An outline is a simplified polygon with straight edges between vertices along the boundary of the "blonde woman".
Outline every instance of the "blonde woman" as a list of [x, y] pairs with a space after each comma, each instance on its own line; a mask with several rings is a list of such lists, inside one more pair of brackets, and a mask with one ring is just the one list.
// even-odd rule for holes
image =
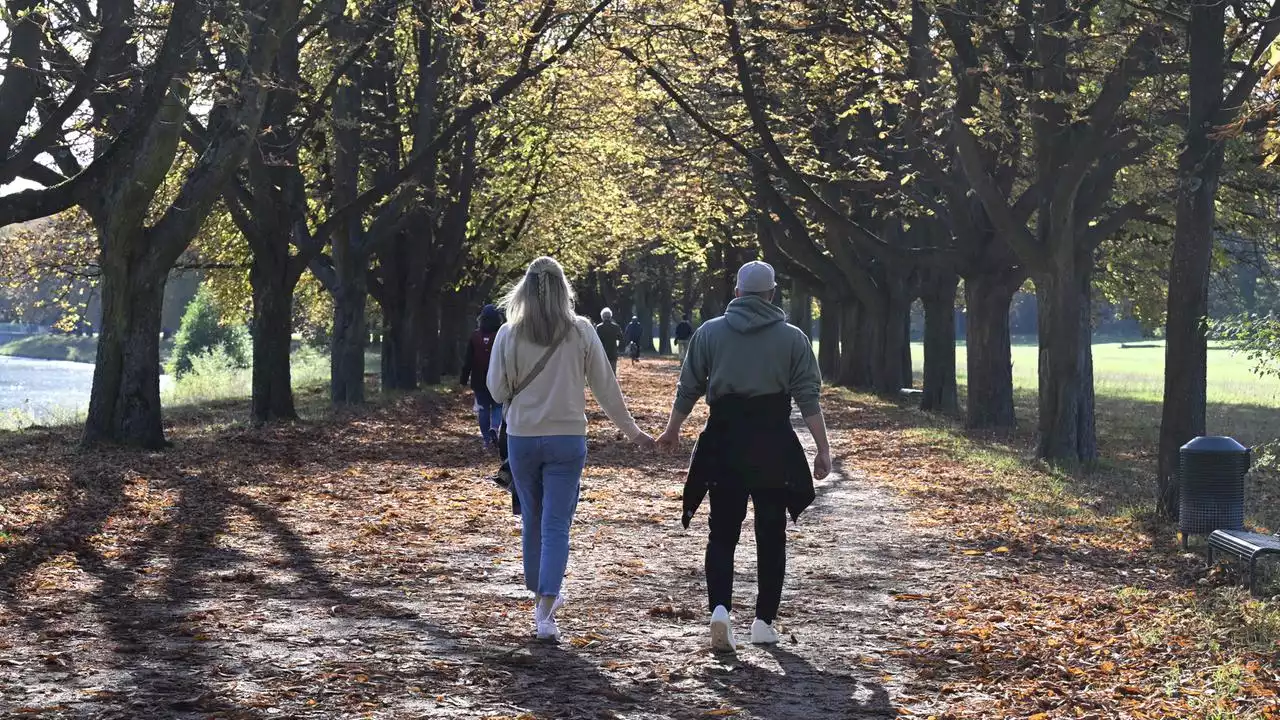
[[654, 439], [637, 426], [625, 403], [605, 351], [590, 321], [574, 314], [574, 294], [559, 262], [544, 256], [532, 262], [523, 277], [501, 302], [509, 321], [497, 332], [486, 382], [495, 401], [506, 407], [508, 457], [521, 509], [524, 574], [527, 588], [535, 594], [535, 624], [537, 639], [554, 642], [560, 638], [555, 613], [562, 603], [561, 586], [569, 555], [569, 532], [578, 499], [580, 479], [587, 459], [585, 390], [588, 386], [607, 415], [628, 438], [647, 450], [654, 446]]

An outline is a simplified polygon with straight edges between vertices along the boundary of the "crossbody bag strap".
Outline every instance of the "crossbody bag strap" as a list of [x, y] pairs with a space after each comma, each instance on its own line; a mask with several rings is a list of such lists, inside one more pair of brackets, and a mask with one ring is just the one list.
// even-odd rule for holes
[[545, 368], [551, 357], [563, 342], [574, 324], [570, 323], [560, 334], [546, 350], [532, 369], [529, 375], [516, 385], [507, 401], [508, 406], [513, 401], [515, 397], [529, 385]]

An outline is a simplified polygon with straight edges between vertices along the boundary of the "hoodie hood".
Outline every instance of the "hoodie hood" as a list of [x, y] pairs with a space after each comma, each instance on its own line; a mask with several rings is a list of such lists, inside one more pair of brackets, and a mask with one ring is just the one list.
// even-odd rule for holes
[[485, 331], [494, 332], [501, 326], [502, 322], [501, 315], [496, 306], [491, 304], [483, 306], [480, 316], [480, 328]]
[[734, 299], [727, 308], [725, 314], [725, 321], [734, 331], [745, 334], [751, 334], [785, 321], [785, 315], [781, 309], [757, 296], [747, 296]]

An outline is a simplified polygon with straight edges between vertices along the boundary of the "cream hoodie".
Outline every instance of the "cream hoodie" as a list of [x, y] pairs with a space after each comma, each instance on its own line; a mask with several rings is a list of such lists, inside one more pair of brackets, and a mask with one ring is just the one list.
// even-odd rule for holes
[[504, 405], [504, 417], [510, 435], [520, 437], [571, 435], [586, 435], [585, 388], [589, 386], [597, 401], [608, 416], [629, 439], [636, 440], [642, 433], [627, 408], [615, 375], [595, 330], [589, 320], [579, 317], [538, 376], [523, 389], [510, 405], [506, 407], [514, 389], [534, 367], [547, 348], [516, 337], [510, 324], [502, 326], [495, 339], [487, 379], [487, 385], [495, 401]]

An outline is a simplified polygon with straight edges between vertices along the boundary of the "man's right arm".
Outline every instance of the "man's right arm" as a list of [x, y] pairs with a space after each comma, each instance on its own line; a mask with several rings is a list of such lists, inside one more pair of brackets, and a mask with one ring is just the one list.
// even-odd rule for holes
[[798, 330], [792, 355], [791, 393], [798, 406], [815, 443], [817, 453], [815, 457], [813, 471], [815, 479], [821, 480], [831, 473], [831, 462], [829, 440], [820, 401], [821, 387], [821, 373], [810, 340]]
[[816, 448], [813, 470], [813, 475], [816, 480], [823, 480], [831, 473], [832, 465], [828, 435], [823, 412], [819, 411], [813, 415], [805, 417], [804, 420], [814, 440]]
[[671, 450], [678, 449], [680, 429], [692, 411], [697, 401], [705, 395], [708, 382], [709, 361], [702, 333], [696, 333], [688, 342], [687, 357], [682, 367], [676, 391], [676, 395], [667, 427], [658, 442], [661, 447]]

